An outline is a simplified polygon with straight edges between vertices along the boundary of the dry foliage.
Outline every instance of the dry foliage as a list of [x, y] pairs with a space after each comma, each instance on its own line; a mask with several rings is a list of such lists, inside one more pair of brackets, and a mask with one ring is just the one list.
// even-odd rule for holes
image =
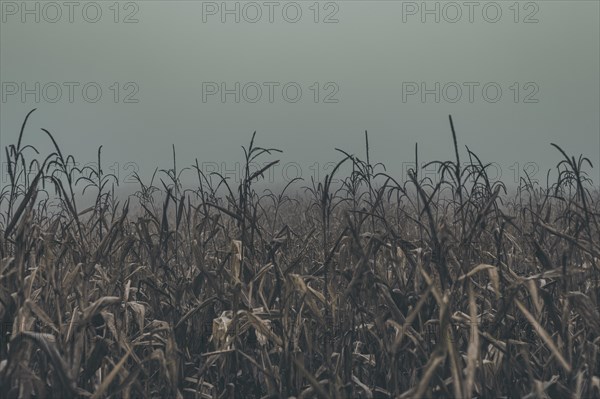
[[[412, 169], [409, 181], [400, 183], [379, 164], [371, 164], [366, 134], [366, 161], [341, 151], [341, 160], [324, 181], [305, 182], [304, 196], [286, 194], [298, 181], [291, 182], [279, 193], [256, 191], [255, 184], [276, 161], [267, 161], [259, 171], [249, 166], [278, 151], [250, 144], [244, 151], [246, 167], [243, 181], [235, 188], [219, 174], [205, 175], [197, 165], [178, 171], [173, 149], [173, 168], [156, 172], [149, 184], [139, 179], [139, 191], [123, 203], [114, 197], [115, 176], [103, 173], [99, 148], [97, 168], [75, 168], [73, 156], [64, 156], [50, 133], [46, 131], [56, 150], [40, 161], [36, 148], [24, 144], [25, 119], [17, 144], [6, 148], [10, 182], [0, 193], [0, 319], [0, 390], [6, 398], [90, 397], [251, 398], [279, 397], [368, 398], [471, 397], [591, 397], [600, 395], [598, 258], [600, 251], [598, 202], [584, 168], [592, 166], [588, 159], [568, 157], [559, 146], [558, 181], [545, 187], [524, 177], [515, 195], [508, 195], [503, 184], [488, 180], [487, 167], [467, 148], [469, 166], [464, 168], [451, 119], [456, 160], [438, 163], [441, 179], [435, 183]], [[77, 201], [82, 189], [96, 192], [95, 205], [82, 211]], [[198, 175], [197, 188], [184, 188], [180, 178], [183, 172]]]

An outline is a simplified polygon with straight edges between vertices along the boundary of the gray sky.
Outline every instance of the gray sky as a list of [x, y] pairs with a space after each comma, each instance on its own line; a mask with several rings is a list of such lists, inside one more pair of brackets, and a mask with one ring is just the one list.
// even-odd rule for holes
[[[196, 157], [205, 170], [234, 171], [254, 130], [258, 144], [283, 149], [282, 162], [271, 178], [278, 182], [298, 175], [322, 178], [339, 156], [335, 146], [364, 157], [364, 130], [369, 130], [372, 160], [383, 162], [398, 179], [414, 159], [414, 143], [419, 142], [420, 160], [453, 159], [448, 113], [453, 115], [461, 146], [466, 144], [485, 161], [493, 163], [509, 185], [526, 169], [542, 180], [561, 157], [549, 142], [557, 142], [571, 155], [585, 154], [594, 164], [593, 176], [598, 183], [600, 154], [600, 34], [599, 1], [475, 2], [338, 1], [258, 2], [144, 1], [116, 2], [17, 2], [1, 1], [0, 76], [2, 87], [0, 134], [2, 147], [15, 143], [23, 117], [35, 107], [24, 141], [48, 149], [42, 126], [54, 134], [64, 153], [74, 154], [82, 163], [94, 161], [98, 145], [103, 145], [105, 168], [112, 164], [123, 180], [138, 167], [141, 175], [149, 178], [155, 167], [168, 168], [171, 164], [171, 143], [176, 145], [179, 167], [190, 165]], [[6, 175], [2, 150], [3, 184]], [[102, 91], [95, 103], [97, 87]]]

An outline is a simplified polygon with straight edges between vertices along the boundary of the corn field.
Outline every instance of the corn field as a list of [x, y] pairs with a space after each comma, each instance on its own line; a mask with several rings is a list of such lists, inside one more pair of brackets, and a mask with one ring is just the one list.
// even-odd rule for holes
[[[433, 161], [441, 177], [435, 182], [415, 166], [404, 181], [370, 160], [368, 136], [365, 132], [365, 154], [352, 155], [339, 148], [336, 167], [322, 181], [294, 179], [276, 192], [256, 186], [277, 162], [278, 149], [259, 146], [255, 134], [243, 151], [243, 178], [235, 184], [217, 173], [205, 174], [197, 164], [178, 168], [175, 150], [166, 152], [173, 167], [156, 171], [149, 182], [138, 176], [135, 194], [117, 199], [117, 177], [103, 172], [100, 147], [96, 167], [76, 168], [73, 155], [63, 154], [52, 133], [44, 129], [39, 134], [55, 148], [50, 154], [40, 154], [24, 132], [31, 112], [25, 117], [17, 143], [4, 148], [10, 181], [0, 191], [0, 393], [5, 398], [352, 398], [579, 398], [600, 397], [600, 215], [598, 193], [588, 174], [593, 167], [588, 158], [570, 156], [556, 143], [543, 149], [556, 155], [555, 179], [540, 183], [523, 176], [515, 192], [488, 177], [488, 165], [460, 142], [451, 117], [447, 136], [455, 145], [449, 161]], [[81, 193], [94, 193], [94, 205], [83, 209]], [[195, 176], [195, 187], [182, 184], [182, 173]], [[259, 161], [265, 165], [261, 170], [249, 167]], [[418, 149], [415, 145], [415, 165], [419, 165]]]

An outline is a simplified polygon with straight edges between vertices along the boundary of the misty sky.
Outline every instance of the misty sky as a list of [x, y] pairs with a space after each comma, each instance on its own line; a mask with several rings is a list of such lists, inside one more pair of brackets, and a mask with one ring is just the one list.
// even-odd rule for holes
[[[368, 129], [373, 161], [383, 162], [398, 179], [414, 159], [414, 143], [419, 142], [420, 160], [452, 159], [453, 153], [448, 114], [452, 114], [461, 146], [467, 145], [485, 161], [495, 163], [504, 180], [511, 184], [524, 168], [544, 182], [546, 169], [553, 167], [561, 156], [549, 143], [558, 143], [571, 155], [585, 154], [596, 166], [591, 175], [599, 182], [600, 150], [600, 10], [599, 1], [477, 2], [414, 2], [392, 1], [205, 2], [195, 1], [79, 2], [67, 7], [63, 2], [1, 2], [0, 75], [2, 86], [0, 134], [2, 147], [15, 142], [26, 112], [36, 107], [25, 134], [25, 142], [47, 151], [50, 143], [39, 128], [53, 132], [64, 153], [74, 154], [82, 163], [94, 161], [98, 146], [103, 145], [105, 167], [112, 164], [123, 180], [136, 170], [148, 178], [156, 167], [171, 167], [171, 145], [175, 143], [179, 168], [191, 164], [196, 158], [205, 170], [234, 171], [253, 132], [257, 130], [257, 144], [284, 150], [272, 178], [278, 182], [297, 175], [322, 177], [339, 157], [336, 146], [364, 158], [364, 131]], [[2, 150], [2, 185], [7, 182]]]

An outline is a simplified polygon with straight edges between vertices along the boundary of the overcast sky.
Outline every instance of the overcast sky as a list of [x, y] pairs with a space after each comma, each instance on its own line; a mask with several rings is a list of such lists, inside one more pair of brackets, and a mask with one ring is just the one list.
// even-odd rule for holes
[[[338, 1], [258, 2], [145, 1], [131, 2], [1, 2], [0, 75], [2, 86], [0, 134], [2, 147], [15, 142], [26, 112], [36, 107], [25, 134], [25, 142], [48, 150], [48, 141], [39, 128], [53, 132], [64, 153], [74, 154], [82, 163], [94, 161], [98, 146], [103, 145], [105, 166], [111, 165], [125, 181], [134, 169], [147, 178], [156, 167], [167, 168], [171, 165], [171, 145], [175, 143], [179, 168], [198, 160], [203, 169], [233, 173], [253, 132], [257, 131], [257, 144], [282, 149], [282, 164], [275, 169], [271, 179], [282, 182], [297, 175], [322, 177], [340, 156], [335, 147], [364, 157], [364, 130], [369, 132], [372, 160], [382, 162], [400, 179], [414, 157], [414, 144], [418, 141], [421, 160], [454, 158], [448, 115], [452, 114], [461, 146], [467, 145], [485, 161], [493, 162], [507, 184], [526, 171], [545, 181], [545, 171], [561, 159], [551, 142], [561, 145], [571, 155], [585, 154], [594, 164], [593, 177], [599, 182], [600, 140], [600, 34], [599, 1], [475, 2]], [[3, 184], [7, 181], [2, 150]]]

